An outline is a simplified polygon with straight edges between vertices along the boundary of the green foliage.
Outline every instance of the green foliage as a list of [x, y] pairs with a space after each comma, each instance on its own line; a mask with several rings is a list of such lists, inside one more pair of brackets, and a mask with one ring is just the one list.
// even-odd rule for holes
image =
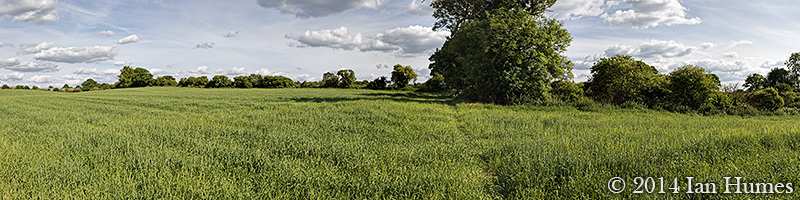
[[557, 0], [494, 0], [490, 1], [484, 0], [432, 0], [431, 5], [435, 10], [433, 15], [437, 20], [433, 29], [446, 29], [450, 31], [452, 35], [456, 35], [466, 23], [482, 20], [488, 18], [487, 14], [490, 13], [502, 12], [502, 10], [519, 10], [531, 16], [542, 17], [545, 11], [554, 4]]
[[233, 83], [234, 87], [239, 88], [253, 88], [254, 86], [254, 80], [253, 76], [235, 76], [234, 79]]
[[207, 83], [206, 87], [209, 88], [225, 88], [232, 87], [233, 83], [227, 76], [223, 75], [216, 75]]
[[747, 88], [748, 91], [755, 91], [760, 90], [766, 88], [767, 84], [766, 78], [759, 74], [755, 73], [754, 74], [748, 75], [743, 86]]
[[432, 73], [432, 77], [422, 84], [421, 90], [423, 91], [434, 92], [439, 92], [444, 91], [446, 90], [445, 85], [444, 78], [441, 74], [437, 73]]
[[563, 101], [574, 102], [580, 99], [584, 96], [584, 91], [575, 83], [571, 81], [559, 80], [560, 81], [555, 81], [551, 83], [551, 89], [552, 87], [551, 93], [557, 98]]
[[2, 89], [10, 89], [10, 87], [9, 86], [4, 84], [2, 87]]
[[64, 84], [62, 88], [65, 89], [71, 88], [68, 84]]
[[154, 80], [152, 85], [155, 86], [171, 86], [173, 87], [178, 85], [178, 83], [174, 77], [169, 75], [165, 75], [167, 76], [162, 76], [157, 78]]
[[669, 76], [662, 74], [657, 74], [650, 77], [640, 88], [638, 96], [636, 101], [641, 102], [646, 105], [650, 108], [659, 109], [669, 108], [671, 105], [670, 97], [672, 96], [671, 92], [669, 88], [670, 82]]
[[339, 76], [336, 75], [330, 72], [326, 72], [325, 74], [324, 72], [322, 83], [323, 84], [322, 87], [331, 88], [338, 87], [340, 81]]
[[342, 88], [350, 88], [354, 86], [354, 82], [356, 81], [356, 77], [354, 71], [350, 69], [342, 69], [337, 72], [337, 75], [341, 78], [339, 83], [339, 87]]
[[82, 88], [90, 88], [99, 86], [99, 84], [94, 80], [90, 78], [88, 79], [81, 84]]
[[[640, 60], [636, 61], [632, 56], [626, 55], [616, 55], [609, 58], [603, 58], [592, 66], [591, 70], [592, 76], [587, 84], [592, 97], [596, 100], [603, 102], [613, 102], [618, 105], [628, 101], [640, 98], [640, 93], [645, 89], [650, 90], [648, 95], [655, 95], [662, 92], [663, 82], [660, 78], [653, 79], [653, 76], [659, 72], [653, 67], [648, 65]], [[645, 88], [650, 81], [656, 88]]]
[[410, 66], [405, 66], [398, 64], [397, 64], [393, 66], [393, 70], [391, 73], [391, 82], [399, 89], [403, 89], [409, 86], [409, 82], [415, 82], [417, 79], [417, 75], [414, 71]]
[[[766, 81], [766, 87], [772, 87], [781, 91], [792, 91], [795, 84], [795, 82], [792, 76], [788, 70], [781, 68], [774, 68], [767, 74]], [[784, 84], [786, 86], [780, 86]]]
[[[795, 75], [795, 78], [798, 78], [797, 75], [800, 75], [800, 52], [795, 52], [797, 53], [792, 53], [790, 57], [785, 63], [785, 64], [790, 71]], [[797, 81], [797, 79], [794, 80]]]
[[386, 89], [387, 86], [389, 81], [387, 79], [385, 76], [380, 76], [382, 77], [377, 78], [368, 84], [367, 87], [369, 89], [382, 90]]
[[292, 88], [297, 87], [297, 83], [292, 80], [289, 78], [282, 76], [263, 76], [259, 85], [263, 88]]
[[206, 76], [202, 76], [200, 77], [195, 77], [181, 78], [181, 80], [177, 83], [181, 87], [205, 87], [208, 85], [209, 81], [207, 77]]
[[779, 95], [778, 91], [773, 88], [767, 88], [754, 92], [751, 97], [750, 101], [753, 106], [762, 110], [774, 111], [782, 107], [785, 103], [783, 98]]
[[708, 71], [701, 67], [692, 65], [686, 65], [671, 72], [669, 76], [669, 83], [668, 87], [671, 92], [671, 102], [676, 105], [685, 106], [695, 110], [707, 104], [712, 96], [719, 88], [719, 84]]
[[431, 58], [431, 70], [444, 76], [448, 88], [455, 89], [460, 98], [470, 101], [504, 104], [541, 103], [548, 99], [551, 80], [571, 78], [572, 63], [562, 55], [571, 41], [571, 37], [560, 21], [537, 15], [532, 15], [528, 10], [538, 6], [550, 7], [537, 2], [521, 7], [512, 6], [511, 1], [498, 1], [502, 6], [508, 3], [509, 7], [501, 7], [491, 8], [477, 20], [465, 21], [449, 40]]
[[800, 95], [794, 92], [785, 92], [781, 95], [784, 101], [784, 105], [785, 107], [794, 108], [800, 108]]
[[118, 76], [119, 80], [119, 84], [116, 86], [120, 88], [139, 87], [145, 87], [150, 86], [153, 81], [153, 75], [147, 70], [143, 68], [138, 68], [134, 69], [129, 66], [124, 66], [120, 71], [122, 72]]

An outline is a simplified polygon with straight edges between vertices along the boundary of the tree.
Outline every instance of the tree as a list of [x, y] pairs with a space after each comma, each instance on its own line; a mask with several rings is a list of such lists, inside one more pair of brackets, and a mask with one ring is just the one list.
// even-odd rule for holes
[[773, 88], [765, 88], [767, 89], [760, 90], [754, 93], [750, 99], [751, 102], [754, 107], [764, 110], [768, 110], [772, 111], [776, 110], [780, 108], [784, 105], [784, 99], [779, 95], [778, 91]]
[[559, 80], [551, 83], [552, 90], [550, 92], [556, 97], [563, 101], [572, 102], [576, 101], [584, 96], [584, 91], [575, 83], [571, 81], [563, 80]]
[[154, 80], [152, 85], [155, 86], [173, 86], [173, 87], [178, 85], [178, 83], [174, 77], [169, 75], [165, 75], [167, 76], [162, 76], [157, 78]]
[[426, 81], [423, 85], [423, 89], [426, 91], [437, 92], [444, 91], [445, 89], [444, 77], [441, 74], [437, 73], [432, 73], [432, 77]]
[[616, 55], [609, 58], [603, 58], [591, 67], [592, 76], [587, 83], [591, 96], [596, 100], [607, 102], [613, 102], [617, 104], [621, 104], [627, 101], [632, 100], [638, 97], [642, 89], [651, 78], [658, 73], [657, 69], [648, 65], [640, 60], [638, 61], [634, 60], [632, 56], [626, 55]]
[[337, 74], [340, 78], [339, 87], [344, 88], [351, 88], [355, 82], [356, 78], [354, 71], [350, 69], [342, 69], [337, 72]]
[[323, 81], [323, 87], [329, 88], [338, 87], [339, 85], [339, 77], [336, 75], [330, 72], [326, 72], [325, 74], [324, 72], [322, 83]]
[[62, 88], [65, 89], [72, 88], [67, 84], [65, 84], [65, 86], [64, 84]]
[[714, 79], [712, 75], [702, 67], [691, 65], [687, 65], [677, 69], [670, 73], [669, 80], [669, 89], [672, 93], [671, 101], [677, 105], [686, 106], [693, 109], [697, 109], [707, 104], [712, 96], [719, 88], [719, 84]]
[[231, 87], [233, 82], [226, 76], [222, 75], [216, 75], [207, 83], [206, 87], [209, 88], [222, 88]]
[[400, 89], [407, 87], [410, 81], [416, 81], [417, 79], [417, 75], [410, 66], [403, 66], [399, 64], [397, 64], [393, 66], [393, 70], [394, 69], [391, 73], [391, 80], [399, 90]]
[[10, 89], [10, 87], [9, 86], [4, 84], [2, 87], [2, 89]]
[[264, 88], [291, 88], [296, 87], [297, 83], [290, 79], [290, 78], [282, 76], [263, 76], [262, 83], [258, 84], [260, 85]]
[[747, 88], [748, 91], [754, 91], [762, 89], [766, 87], [766, 78], [759, 74], [755, 73], [754, 74], [748, 75], [743, 86]]
[[439, 20], [434, 29], [450, 29], [452, 36], [431, 57], [430, 71], [443, 75], [448, 88], [453, 89], [460, 98], [468, 100], [502, 104], [512, 104], [544, 102], [549, 97], [550, 83], [555, 79], [571, 79], [571, 62], [562, 54], [571, 41], [571, 37], [559, 20], [548, 18], [542, 14], [556, 1], [550, 0], [492, 0], [441, 0], [431, 3], [436, 10], [434, 16]]
[[239, 88], [253, 88], [254, 86], [253, 81], [253, 77], [249, 76], [236, 76], [235, 78], [234, 76], [234, 81], [233, 83], [234, 87]]
[[99, 86], [98, 85], [98, 83], [94, 80], [90, 78], [88, 79], [81, 84], [82, 88], [87, 88], [91, 89], [91, 88]]
[[792, 53], [790, 57], [785, 63], [785, 64], [792, 74], [796, 75], [800, 75], [800, 52], [795, 52], [797, 53]]
[[373, 81], [368, 84], [367, 87], [369, 89], [381, 90], [385, 89], [389, 82], [385, 76], [380, 76], [382, 77], [377, 78]]
[[128, 66], [124, 66], [121, 70], [120, 76], [118, 75], [119, 79], [119, 83], [117, 87], [125, 88], [132, 87], [147, 87], [152, 83], [153, 79], [153, 75], [147, 70], [143, 68], [138, 68], [134, 69]]

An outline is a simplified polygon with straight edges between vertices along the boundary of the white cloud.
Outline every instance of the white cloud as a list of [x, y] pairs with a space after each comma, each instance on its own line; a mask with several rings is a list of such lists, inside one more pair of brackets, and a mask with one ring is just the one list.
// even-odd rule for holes
[[228, 72], [227, 75], [240, 75], [245, 73], [245, 68], [241, 67], [235, 67], [231, 68]]
[[49, 62], [31, 61], [33, 62], [23, 62], [18, 58], [10, 58], [3, 61], [0, 67], [3, 68], [14, 71], [23, 72], [47, 72], [58, 71], [61, 69], [57, 64]]
[[121, 39], [116, 42], [119, 44], [124, 44], [135, 43], [140, 41], [140, 38], [136, 35], [134, 34]]
[[54, 79], [49, 75], [36, 75], [34, 76], [27, 79], [27, 80], [31, 82], [40, 83], [47, 83], [54, 82]]
[[744, 40], [741, 40], [737, 41], [731, 41], [731, 44], [726, 48], [729, 49], [742, 45], [752, 45], [753, 43], [752, 41]]
[[191, 70], [188, 72], [198, 74], [203, 74], [207, 73], [209, 67], [207, 66], [201, 66], [199, 67], [195, 70]]
[[700, 59], [696, 60], [692, 60], [679, 62], [681, 63], [673, 66], [676, 67], [683, 66], [689, 64], [699, 66], [704, 68], [714, 73], [722, 73], [739, 72], [749, 70], [751, 67], [746, 61], [742, 60], [713, 59], [712, 59]]
[[631, 55], [635, 57], [646, 58], [663, 58], [682, 57], [690, 54], [699, 48], [692, 46], [688, 46], [672, 41], [651, 40], [651, 41], [642, 43], [636, 46], [630, 45], [619, 44], [612, 46], [605, 50], [605, 55], [610, 57], [617, 54], [626, 55]]
[[12, 73], [1, 75], [0, 76], [0, 81], [18, 81], [23, 79], [24, 77], [24, 73], [14, 72], [10, 72]]
[[224, 70], [222, 69], [218, 69], [214, 72], [218, 74], [224, 73]]
[[604, 5], [605, 4], [604, 0], [577, 0], [565, 1], [558, 1], [550, 8], [554, 11], [553, 17], [562, 20], [566, 20], [579, 19], [585, 16], [598, 16], [604, 13], [605, 10]]
[[370, 8], [374, 9], [388, 1], [386, 0], [257, 0], [257, 2], [261, 7], [275, 9], [284, 14], [292, 14], [300, 18], [319, 17], [327, 16], [343, 12], [348, 10], [362, 8]]
[[195, 48], [193, 49], [199, 49], [197, 48], [204, 49], [209, 49], [214, 47], [215, 45], [215, 43], [213, 42], [204, 42], [197, 44]]
[[96, 68], [78, 68], [72, 71], [75, 74], [89, 75], [108, 76], [116, 75], [120, 73], [120, 71], [116, 69], [113, 69], [99, 70]]
[[738, 54], [739, 53], [733, 52], [724, 52], [722, 55], [724, 56], [722, 57], [734, 59], [739, 57]]
[[11, 16], [13, 21], [21, 21], [36, 24], [41, 24], [49, 22], [54, 22], [59, 20], [57, 11], [55, 9], [58, 0], [0, 0], [0, 17], [7, 16]]
[[430, 27], [414, 26], [394, 28], [375, 35], [366, 37], [359, 33], [352, 35], [348, 30], [348, 28], [343, 26], [336, 29], [313, 31], [307, 31], [301, 35], [293, 34], [287, 34], [286, 38], [292, 39], [300, 43], [293, 45], [297, 47], [325, 47], [337, 49], [368, 51], [394, 52], [402, 56], [412, 56], [430, 53], [436, 48], [441, 47], [449, 33], [446, 31], [433, 31]]
[[707, 42], [705, 42], [701, 44], [702, 49], [708, 49], [716, 47], [717, 45], [713, 43]]
[[72, 85], [79, 85], [86, 80], [83, 77], [75, 75], [63, 75], [62, 78], [65, 79], [67, 84]]
[[6, 43], [0, 42], [0, 47], [14, 47], [14, 44], [8, 43]]
[[418, 0], [411, 0], [411, 1], [408, 6], [406, 6], [403, 10], [404, 12], [415, 15], [424, 16], [430, 16], [433, 14], [434, 10], [429, 4], [433, 1], [427, 3], [423, 2], [421, 2]]
[[82, 47], [52, 48], [35, 54], [33, 59], [39, 60], [70, 63], [91, 63], [109, 60], [113, 60], [119, 50], [114, 46], [95, 46], [93, 47]]
[[112, 63], [114, 64], [112, 65], [119, 66], [129, 66], [133, 64], [130, 62], [120, 61], [116, 61]]
[[116, 33], [110, 30], [104, 30], [106, 31], [101, 31], [100, 34], [107, 37], [114, 36], [115, 34]]
[[604, 22], [614, 25], [626, 23], [631, 23], [633, 28], [644, 29], [652, 27], [678, 25], [684, 24], [689, 25], [702, 23], [702, 21], [698, 16], [690, 19], [686, 17], [686, 12], [688, 9], [682, 6], [679, 0], [626, 0], [624, 1], [630, 4], [631, 8], [627, 10], [618, 10], [610, 14], [606, 13], [601, 16], [604, 20]]
[[256, 74], [265, 75], [271, 75], [274, 73], [269, 70], [270, 69], [264, 68], [262, 68], [258, 70], [254, 73]]
[[229, 32], [223, 35], [223, 36], [227, 38], [236, 37], [239, 33], [239, 31], [229, 31]]
[[34, 54], [41, 52], [41, 51], [49, 49], [53, 47], [55, 43], [53, 42], [41, 42], [43, 43], [35, 44], [20, 44], [20, 49], [17, 53], [21, 55]]

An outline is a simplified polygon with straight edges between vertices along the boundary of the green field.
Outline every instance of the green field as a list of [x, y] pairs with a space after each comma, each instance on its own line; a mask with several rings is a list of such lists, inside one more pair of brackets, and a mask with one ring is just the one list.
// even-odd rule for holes
[[[568, 107], [502, 106], [457, 103], [439, 95], [405, 92], [329, 89], [224, 89], [141, 88], [86, 92], [72, 94], [22, 90], [0, 90], [0, 199], [59, 198], [162, 198], [371, 199], [518, 199], [695, 198], [765, 198], [786, 199], [800, 197], [797, 184], [793, 194], [746, 195], [716, 194], [632, 194], [634, 177], [680, 178], [682, 190], [686, 190], [684, 177], [696, 177], [694, 181], [719, 182], [728, 176], [743, 176], [747, 182], [789, 183], [800, 184], [800, 118], [793, 116], [740, 117], [736, 116], [696, 116], [644, 110], [606, 109], [587, 112]], [[625, 178], [630, 188], [618, 195], [606, 188], [609, 179], [617, 176]]]

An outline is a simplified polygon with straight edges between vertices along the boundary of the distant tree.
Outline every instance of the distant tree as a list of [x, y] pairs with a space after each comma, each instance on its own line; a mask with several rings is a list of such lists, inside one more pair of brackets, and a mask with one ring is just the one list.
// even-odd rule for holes
[[104, 83], [100, 84], [99, 88], [104, 90], [111, 89], [112, 89], [112, 85], [107, 83]]
[[138, 68], [134, 69], [128, 66], [124, 66], [120, 71], [122, 72], [118, 75], [119, 79], [119, 84], [116, 86], [122, 88], [137, 87], [145, 87], [149, 86], [153, 81], [153, 75], [147, 70], [143, 68]]
[[691, 65], [687, 65], [677, 69], [670, 73], [669, 78], [669, 89], [672, 95], [671, 101], [677, 105], [686, 106], [693, 109], [697, 109], [707, 104], [712, 96], [719, 88], [719, 84], [710, 73], [702, 67]]
[[9, 86], [4, 84], [2, 87], [2, 89], [10, 89], [10, 87]]
[[766, 87], [767, 85], [766, 80], [767, 79], [763, 76], [759, 74], [755, 73], [754, 74], [748, 75], [743, 86], [747, 88], [748, 91], [755, 91], [760, 90]]
[[391, 76], [391, 80], [399, 90], [400, 89], [407, 87], [409, 84], [409, 82], [415, 82], [417, 79], [417, 75], [414, 71], [410, 66], [403, 66], [399, 64], [397, 64], [393, 66], [393, 70], [394, 69], [391, 73], [392, 77]]
[[667, 108], [670, 101], [671, 93], [672, 93], [669, 88], [670, 83], [669, 80], [669, 76], [662, 74], [657, 74], [650, 77], [650, 79], [640, 88], [639, 93], [639, 97], [638, 101], [640, 101], [646, 105], [650, 108]]
[[339, 87], [344, 88], [351, 88], [356, 80], [356, 77], [354, 71], [350, 69], [342, 69], [337, 72], [337, 74], [340, 78]]
[[82, 88], [89, 88], [89, 89], [93, 87], [97, 87], [98, 85], [98, 83], [94, 80], [90, 78], [88, 79], [81, 84]]
[[368, 84], [367, 87], [368, 89], [372, 89], [381, 90], [386, 89], [387, 84], [388, 86], [388, 81], [386, 77], [384, 76], [380, 76], [382, 77], [377, 78]]
[[234, 76], [234, 80], [233, 84], [235, 88], [253, 88], [254, 86], [253, 81], [254, 83], [253, 77], [249, 76], [236, 76], [235, 78]]
[[162, 76], [157, 78], [154, 80], [152, 85], [155, 86], [171, 86], [173, 87], [178, 85], [178, 83], [174, 77], [169, 75], [165, 75], [167, 76]]
[[39, 87], [37, 86], [32, 86], [31, 89], [34, 90], [39, 90]]
[[202, 76], [200, 77], [193, 77], [183, 78], [179, 81], [178, 85], [182, 87], [205, 87], [208, 83], [209, 81], [207, 77], [206, 76]]
[[789, 70], [781, 68], [774, 68], [767, 74], [766, 79], [766, 87], [772, 87], [776, 89], [780, 92], [794, 91], [795, 79]]
[[329, 88], [338, 87], [340, 81], [338, 76], [330, 72], [326, 72], [323, 76], [323, 81], [322, 79], [323, 85], [323, 87]]
[[785, 63], [785, 64], [790, 71], [795, 75], [800, 75], [800, 52], [795, 52], [797, 53], [792, 53], [790, 57]]
[[68, 84], [65, 84], [62, 88], [66, 89], [71, 88]]
[[657, 69], [648, 65], [640, 60], [638, 61], [634, 60], [632, 56], [626, 55], [616, 55], [609, 58], [603, 58], [591, 67], [592, 76], [587, 83], [590, 95], [596, 100], [607, 102], [613, 102], [617, 104], [621, 104], [627, 101], [635, 99], [651, 77], [658, 73]]
[[772, 111], [781, 108], [785, 103], [783, 99], [779, 94], [778, 91], [773, 88], [767, 88], [754, 92], [750, 99], [753, 106], [760, 109], [764, 110], [768, 110]]
[[282, 76], [263, 76], [262, 83], [260, 84], [261, 86], [262, 84], [263, 88], [292, 88], [297, 87], [297, 83], [290, 79], [290, 78]]
[[206, 87], [209, 88], [222, 88], [231, 87], [233, 82], [226, 76], [222, 75], [216, 75], [207, 83]]

